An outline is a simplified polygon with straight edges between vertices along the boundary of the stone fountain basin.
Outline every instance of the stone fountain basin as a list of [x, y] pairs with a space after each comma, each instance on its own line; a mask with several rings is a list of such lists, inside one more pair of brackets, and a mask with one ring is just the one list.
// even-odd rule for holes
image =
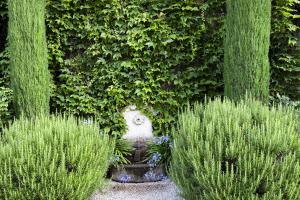
[[[152, 168], [147, 164], [143, 164], [133, 163], [135, 164], [123, 165], [119, 166], [112, 169], [112, 180], [118, 182], [125, 182], [121, 180], [119, 179], [123, 176], [126, 175], [130, 177], [128, 181], [126, 181], [126, 183], [138, 183], [151, 182], [160, 181], [164, 179], [166, 177], [164, 167], [163, 165], [155, 166], [157, 167]], [[148, 175], [144, 175], [148, 173]], [[150, 177], [149, 175], [150, 173], [151, 175]]]

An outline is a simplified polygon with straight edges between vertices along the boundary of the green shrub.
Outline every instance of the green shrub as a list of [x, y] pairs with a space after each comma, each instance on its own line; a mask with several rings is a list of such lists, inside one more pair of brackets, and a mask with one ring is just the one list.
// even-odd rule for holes
[[300, 141], [297, 123], [298, 120], [292, 108], [274, 107], [270, 108], [258, 102], [250, 100], [244, 101], [237, 104], [233, 103], [226, 99], [222, 102], [219, 98], [218, 100], [204, 104], [195, 104], [193, 108], [189, 107], [179, 117], [178, 133], [174, 135], [175, 142], [172, 154], [172, 162], [170, 173], [172, 177], [181, 190], [183, 197], [187, 200], [201, 199], [202, 200], [247, 200], [254, 199], [279, 200], [283, 199], [288, 200], [300, 199], [299, 183], [300, 171]]
[[0, 86], [0, 130], [1, 132], [1, 127], [4, 123], [5, 125], [11, 117], [9, 110], [9, 104], [11, 100], [12, 92], [10, 89], [3, 87]]
[[269, 56], [270, 60], [271, 68], [271, 92], [272, 96], [276, 96], [277, 93], [284, 94], [285, 96], [289, 96], [293, 100], [300, 100], [300, 93], [299, 89], [300, 81], [300, 49], [297, 43], [299, 43], [299, 39], [296, 33], [300, 31], [299, 27], [300, 23], [299, 19], [300, 1], [296, 0], [272, 0], [272, 14], [271, 43]]
[[278, 105], [287, 106], [295, 108], [296, 111], [299, 111], [300, 105], [300, 101], [294, 101], [292, 100], [288, 97], [284, 95], [281, 95], [277, 93], [276, 96], [271, 96], [270, 101], [270, 105]]
[[121, 138], [117, 138], [115, 141], [114, 156], [111, 160], [111, 164], [115, 166], [119, 164], [129, 164], [130, 162], [126, 157], [130, 156], [132, 154], [133, 148], [133, 144], [129, 141]]
[[270, 79], [269, 66], [269, 60], [268, 56], [270, 43], [271, 17], [271, 0], [250, 0], [227, 0], [226, 32], [224, 50], [224, 75], [225, 95], [232, 99], [237, 100], [244, 97], [247, 92], [252, 93], [253, 97], [266, 101], [268, 100], [269, 94], [269, 83]]
[[[5, 52], [0, 52], [0, 128], [3, 124], [7, 124], [9, 121], [9, 120], [13, 118], [13, 110], [10, 105], [12, 101], [12, 91], [9, 87], [8, 66], [7, 68], [8, 64], [7, 51], [3, 51]], [[0, 130], [1, 132], [1, 127]]]
[[8, 35], [9, 49], [8, 47], [10, 66], [10, 75], [11, 86], [13, 90], [13, 98], [15, 106], [15, 110], [18, 115], [23, 113], [28, 117], [32, 117], [38, 114], [42, 113], [44, 114], [49, 112], [50, 90], [50, 74], [48, 70], [48, 60], [45, 26], [45, 14], [46, 0], [27, 0], [23, 1], [8, 1], [8, 15], [9, 19], [8, 28]]
[[[68, 110], [77, 115], [92, 116], [104, 127], [115, 134], [122, 134], [124, 128], [121, 115], [117, 114], [124, 106], [136, 101], [155, 107], [159, 114], [153, 117], [154, 132], [166, 133], [176, 118], [178, 107], [187, 101], [201, 100], [205, 94], [212, 96], [223, 94], [223, 79], [222, 75], [224, 51], [223, 37], [224, 33], [224, 21], [226, 10], [226, 0], [194, 1], [179, 1], [175, 0], [161, 1], [139, 1], [97, 0], [93, 1], [47, 0], [47, 37], [49, 53], [49, 66], [55, 82], [51, 104], [52, 111], [61, 110]], [[299, 12], [296, 8], [300, 2], [296, 0], [272, 0], [272, 28], [270, 52], [271, 70], [271, 89], [272, 95], [279, 93], [295, 98], [300, 94], [292, 85], [298, 86], [300, 67], [300, 51], [295, 48], [295, 32], [298, 28], [294, 20]], [[4, 46], [6, 35], [5, 26], [7, 18], [6, 0], [0, 2], [0, 19], [3, 15], [0, 31], [0, 43]], [[2, 75], [2, 70], [7, 68], [7, 64], [1, 65], [5, 59], [0, 56], [0, 83], [2, 78], [7, 79], [7, 74]], [[136, 42], [130, 44], [136, 44], [137, 50], [133, 51], [128, 48], [127, 40]], [[195, 43], [198, 50], [195, 55], [191, 54], [191, 48]], [[179, 37], [171, 43], [163, 44], [170, 37]], [[167, 60], [162, 56], [156, 58], [155, 54], [168, 54]], [[134, 65], [126, 65], [128, 60]], [[148, 55], [153, 48], [153, 55]], [[151, 41], [156, 48], [151, 47]], [[187, 57], [193, 55], [193, 60]], [[146, 20], [143, 15], [149, 16]], [[121, 100], [126, 98], [129, 102]]]
[[35, 121], [31, 120], [23, 119], [14, 122], [8, 129], [4, 129], [4, 135], [0, 143], [0, 199], [9, 200], [19, 199], [22, 200], [34, 199], [47, 200], [59, 199], [78, 200], [88, 199], [95, 190], [104, 183], [104, 179], [108, 166], [109, 158], [112, 152], [111, 146], [113, 146], [106, 135], [100, 135], [97, 126], [92, 124], [84, 124], [72, 117], [41, 117]]
[[[160, 134], [170, 128], [175, 120], [175, 115], [181, 103], [185, 103], [187, 98], [194, 98], [204, 97], [205, 93], [216, 94], [215, 88], [222, 85], [215, 80], [215, 73], [210, 74], [211, 69], [217, 68], [213, 66], [201, 66], [203, 46], [200, 41], [205, 31], [205, 24], [204, 14], [207, 4], [194, 1], [179, 1], [175, 0], [163, 1], [126, 0], [122, 1], [116, 0], [109, 1], [105, 0], [89, 1], [64, 1], [63, 5], [60, 1], [49, 0], [47, 18], [47, 26], [49, 30], [47, 34], [50, 59], [50, 65], [55, 72], [56, 87], [54, 93], [52, 109], [66, 110], [79, 115], [92, 116], [113, 135], [122, 135], [124, 131], [123, 117], [119, 111], [131, 104], [149, 108], [146, 112], [152, 119], [154, 131]], [[151, 106], [157, 113], [156, 117], [151, 112]]]

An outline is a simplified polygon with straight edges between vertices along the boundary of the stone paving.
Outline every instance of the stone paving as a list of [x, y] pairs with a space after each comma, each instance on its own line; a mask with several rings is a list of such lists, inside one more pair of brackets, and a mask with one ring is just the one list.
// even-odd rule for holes
[[105, 191], [96, 193], [90, 200], [183, 200], [178, 194], [178, 190], [175, 184], [169, 180], [164, 181], [155, 182], [149, 183], [123, 183], [111, 182], [109, 187]]

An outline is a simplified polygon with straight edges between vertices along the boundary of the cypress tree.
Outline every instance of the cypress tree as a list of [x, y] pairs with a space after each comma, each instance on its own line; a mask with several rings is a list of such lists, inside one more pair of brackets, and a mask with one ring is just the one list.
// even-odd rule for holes
[[268, 54], [269, 50], [270, 42], [271, 16], [271, 0], [227, 0], [226, 32], [225, 39], [224, 75], [225, 95], [234, 100], [238, 100], [244, 97], [246, 93], [250, 93], [255, 98], [264, 101], [268, 101], [269, 91], [269, 82], [270, 78]]
[[8, 10], [9, 22], [8, 35], [10, 62], [11, 84], [14, 94], [14, 102], [17, 115], [23, 114], [28, 117], [32, 117], [42, 113], [49, 113], [50, 87], [50, 74], [48, 70], [47, 51], [45, 28], [45, 12], [46, 0], [8, 0]]

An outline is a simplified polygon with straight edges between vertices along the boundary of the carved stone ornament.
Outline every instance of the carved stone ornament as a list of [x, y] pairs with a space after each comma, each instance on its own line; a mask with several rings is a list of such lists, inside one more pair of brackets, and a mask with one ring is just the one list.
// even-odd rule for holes
[[129, 139], [127, 140], [135, 141], [146, 140], [153, 137], [152, 128], [152, 124], [149, 118], [139, 111], [135, 105], [131, 105], [127, 107], [126, 107], [124, 113], [123, 111], [123, 115], [127, 125], [127, 131], [123, 136], [124, 139]]

